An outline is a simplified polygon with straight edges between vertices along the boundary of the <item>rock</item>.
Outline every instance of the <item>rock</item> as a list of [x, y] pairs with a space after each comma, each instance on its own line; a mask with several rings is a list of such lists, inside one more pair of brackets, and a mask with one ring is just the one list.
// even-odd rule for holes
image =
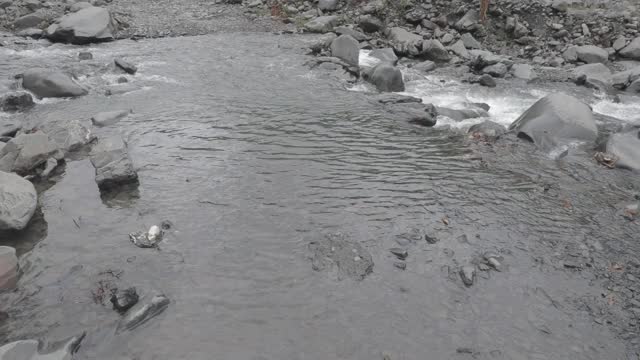
[[473, 37], [471, 33], [464, 33], [461, 37], [461, 39], [460, 39], [463, 43], [466, 49], [481, 49], [482, 45]]
[[519, 79], [523, 79], [524, 80], [529, 81], [533, 80], [537, 78], [537, 75], [533, 69], [534, 68], [530, 65], [526, 64], [514, 64], [511, 69], [511, 71], [514, 77]]
[[449, 45], [449, 50], [451, 51], [456, 55], [464, 59], [469, 59], [470, 55], [461, 39], [457, 41], [457, 42], [450, 46]]
[[368, 40], [370, 37], [361, 32], [345, 26], [339, 26], [334, 29], [334, 32], [338, 34], [339, 35], [348, 35], [350, 36], [359, 42]]
[[392, 48], [382, 48], [380, 49], [376, 49], [372, 50], [369, 54], [369, 56], [380, 60], [381, 62], [385, 62], [391, 64], [395, 66], [398, 62], [398, 58]]
[[75, 151], [83, 146], [88, 144], [96, 138], [87, 127], [77, 120], [53, 120], [51, 121], [47, 121], [40, 125], [39, 129], [48, 135], [50, 139], [56, 142], [58, 147], [68, 152]]
[[51, 157], [60, 157], [59, 150], [57, 144], [48, 137], [45, 133], [39, 131], [31, 134], [21, 134], [10, 140], [0, 151], [0, 171], [15, 172], [22, 175], [28, 174], [37, 167], [43, 164]]
[[100, 139], [97, 146], [93, 149], [90, 160], [96, 170], [96, 181], [100, 189], [106, 189], [127, 183], [136, 183], [139, 179], [134, 169], [133, 164], [129, 156], [126, 144], [120, 136], [111, 136], [111, 137]]
[[623, 36], [619, 36], [614, 42], [612, 46], [613, 49], [617, 52], [623, 49], [626, 45], [626, 38]]
[[603, 49], [593, 45], [586, 45], [578, 47], [576, 50], [578, 60], [579, 60], [589, 64], [592, 63], [606, 63], [608, 60], [608, 52]]
[[78, 84], [70, 77], [62, 72], [52, 71], [41, 69], [32, 69], [24, 72], [22, 83], [23, 88], [31, 92], [40, 98], [75, 97], [82, 96], [88, 94], [87, 90]]
[[471, 67], [476, 70], [479, 71], [483, 69], [488, 66], [497, 64], [506, 61], [503, 58], [488, 51], [480, 50], [469, 50], [470, 57], [472, 58], [472, 62], [470, 64]]
[[594, 63], [592, 64], [587, 64], [577, 67], [572, 70], [572, 76], [576, 79], [584, 75], [588, 81], [593, 79], [598, 80], [604, 83], [608, 83], [611, 79], [611, 71], [606, 66], [601, 63]]
[[52, 157], [52, 158], [47, 159], [47, 162], [45, 163], [45, 167], [41, 174], [39, 175], [43, 178], [48, 178], [51, 173], [58, 165], [58, 161], [57, 159]]
[[25, 92], [17, 92], [4, 95], [5, 96], [0, 97], [0, 111], [10, 112], [23, 111], [27, 110], [35, 106], [35, 104], [31, 95]]
[[130, 241], [135, 245], [140, 248], [157, 248], [159, 244], [162, 240], [164, 233], [161, 228], [156, 225], [150, 227], [149, 231], [144, 231], [132, 233], [129, 234]]
[[489, 117], [488, 112], [482, 109], [455, 109], [444, 107], [436, 107], [439, 116], [444, 116], [451, 119], [455, 121], [462, 121], [468, 119], [484, 117]]
[[485, 74], [491, 75], [492, 77], [496, 77], [500, 78], [504, 77], [507, 73], [508, 69], [506, 65], [502, 63], [496, 63], [498, 64], [491, 65], [484, 68], [483, 68], [482, 72]]
[[117, 79], [117, 84], [121, 84], [128, 83], [128, 79], [126, 77], [122, 76]]
[[563, 52], [562, 56], [566, 61], [570, 63], [575, 62], [578, 60], [578, 53], [577, 51], [578, 47], [574, 46], [572, 46]]
[[387, 36], [391, 43], [396, 53], [400, 55], [407, 55], [416, 56], [420, 54], [420, 47], [422, 43], [423, 39], [421, 36], [411, 33], [404, 29], [398, 27], [394, 27], [389, 30]]
[[435, 69], [436, 69], [436, 64], [432, 61], [427, 60], [427, 61], [422, 62], [414, 65], [412, 68], [418, 71], [425, 72], [429, 72]]
[[635, 94], [639, 94], [640, 92], [640, 79], [638, 79], [634, 81], [626, 88], [626, 91]]
[[440, 40], [442, 44], [450, 44], [454, 39], [453, 35], [446, 33]]
[[615, 166], [617, 167], [640, 171], [640, 131], [636, 129], [632, 131], [621, 133], [612, 134], [606, 144], [606, 152], [614, 156], [615, 158]]
[[49, 39], [55, 42], [63, 42], [75, 44], [85, 44], [99, 42], [110, 41], [114, 39], [114, 34], [116, 30], [116, 25], [108, 10], [100, 7], [88, 7], [73, 13], [65, 15], [47, 28], [46, 32]]
[[93, 56], [91, 52], [79, 52], [78, 55], [78, 59], [82, 61], [87, 60], [92, 60], [93, 58]]
[[315, 33], [325, 33], [333, 31], [334, 27], [338, 24], [339, 20], [338, 16], [320, 16], [306, 23], [304, 26], [307, 31]]
[[39, 39], [43, 37], [44, 35], [44, 31], [38, 28], [28, 28], [17, 32], [16, 35], [22, 37], [28, 38]]
[[133, 330], [161, 313], [167, 308], [171, 301], [163, 294], [158, 294], [153, 297], [150, 302], [134, 310], [131, 310], [129, 314], [118, 324], [116, 332], [127, 331]]
[[475, 137], [481, 137], [491, 139], [495, 139], [507, 132], [506, 131], [506, 127], [492, 121], [487, 120], [481, 123], [473, 125], [469, 128], [468, 133]]
[[417, 24], [421, 23], [423, 19], [427, 18], [427, 14], [422, 8], [418, 7], [414, 7], [413, 9], [405, 13], [404, 18], [408, 23], [413, 24]]
[[428, 235], [430, 234], [425, 234], [424, 236], [425, 240], [427, 243], [432, 245], [437, 243], [439, 242], [438, 238], [437, 238], [434, 236]]
[[408, 257], [408, 253], [406, 249], [396, 248], [392, 248], [388, 250], [400, 260], [404, 260]]
[[337, 37], [336, 33], [330, 32], [319, 36], [309, 47], [314, 54], [317, 54], [329, 48], [331, 44]]
[[476, 270], [474, 266], [465, 266], [460, 269], [459, 273], [462, 280], [465, 286], [470, 287], [474, 284], [475, 279], [476, 275]]
[[115, 124], [130, 114], [132, 110], [115, 110], [117, 111], [103, 112], [97, 114], [91, 118], [92, 123], [96, 126], [101, 127], [107, 126]]
[[[32, 183], [15, 174], [6, 172], [0, 171], [0, 229], [5, 230], [21, 230], [25, 228], [33, 215], [36, 209], [38, 199], [36, 191]], [[0, 288], [2, 288], [2, 281], [7, 279], [2, 274], [2, 258], [4, 256], [0, 252]]]
[[531, 141], [544, 150], [551, 150], [562, 142], [585, 141], [592, 142], [597, 138], [598, 130], [590, 107], [573, 97], [562, 93], [554, 93], [539, 100], [510, 125], [509, 129], [515, 131], [519, 137], [523, 137]]
[[339, 4], [338, 0], [319, 0], [318, 3], [318, 8], [323, 11], [333, 11], [337, 10]]
[[468, 31], [474, 28], [476, 24], [477, 24], [479, 20], [479, 16], [476, 10], [472, 9], [467, 11], [461, 19], [455, 23], [454, 27], [458, 30], [462, 32], [463, 31]]
[[74, 337], [60, 347], [55, 350], [51, 350], [46, 353], [41, 353], [40, 350], [42, 347], [37, 340], [21, 340], [6, 344], [0, 347], [0, 359], [5, 360], [71, 360], [74, 354], [78, 349], [82, 340], [83, 340], [85, 336], [84, 332], [82, 335]]
[[613, 74], [610, 81], [611, 85], [615, 88], [622, 90], [626, 89], [629, 85], [640, 78], [640, 66], [624, 71]]
[[430, 127], [435, 126], [438, 114], [436, 108], [432, 104], [412, 103], [406, 103], [402, 104], [390, 104], [385, 107], [389, 118], [395, 119], [423, 126]]
[[[11, 289], [15, 287], [17, 280], [18, 261], [14, 247], [4, 246], [0, 246], [0, 291]], [[1, 188], [2, 184], [0, 182], [0, 193], [2, 192]], [[2, 173], [0, 173], [0, 180], [2, 177]]]
[[121, 83], [117, 84], [108, 86], [106, 90], [105, 91], [105, 95], [109, 96], [116, 95], [120, 95], [136, 91], [141, 89], [135, 85], [127, 83]]
[[139, 299], [139, 296], [136, 291], [135, 287], [125, 289], [124, 291], [118, 291], [111, 296], [110, 301], [113, 305], [113, 309], [122, 314], [126, 313], [128, 310], [138, 303]]
[[360, 27], [364, 32], [369, 33], [373, 33], [379, 31], [383, 28], [383, 24], [381, 20], [374, 16], [370, 15], [364, 15], [359, 18], [358, 23]]
[[421, 103], [422, 99], [410, 96], [403, 95], [392, 93], [384, 93], [376, 96], [377, 102], [383, 104], [392, 104], [413, 103]]
[[520, 22], [516, 22], [513, 32], [513, 35], [515, 39], [519, 39], [529, 34], [529, 29], [521, 23]]
[[451, 58], [448, 52], [444, 46], [437, 40], [426, 40], [422, 42], [422, 50], [421, 55], [425, 57], [426, 59], [434, 61], [443, 62], [448, 62]]
[[629, 58], [635, 60], [640, 60], [640, 37], [637, 37], [629, 44], [625, 47], [619, 51], [620, 56], [627, 58]]
[[371, 83], [375, 85], [378, 91], [389, 92], [400, 92], [405, 90], [405, 87], [401, 71], [396, 67], [387, 63], [380, 63], [373, 68], [368, 79]]
[[397, 268], [401, 270], [405, 270], [407, 265], [406, 266], [406, 262], [402, 261], [397, 261], [392, 264]]
[[124, 71], [128, 74], [133, 75], [137, 72], [137, 67], [121, 58], [115, 58], [114, 62], [116, 66]]
[[350, 241], [342, 234], [330, 234], [319, 240], [313, 241], [309, 244], [309, 249], [311, 253], [312, 267], [315, 271], [326, 271], [336, 269], [340, 279], [347, 277], [357, 280], [362, 280], [372, 272], [374, 265], [372, 257], [367, 250], [358, 243]]
[[42, 23], [46, 21], [43, 14], [39, 12], [35, 12], [30, 14], [25, 15], [18, 18], [14, 21], [14, 27], [17, 29], [35, 28], [39, 27]]
[[69, 11], [73, 13], [77, 12], [86, 8], [88, 8], [92, 7], [91, 3], [87, 2], [78, 2], [73, 4], [69, 7]]
[[492, 88], [497, 86], [497, 85], [494, 79], [491, 75], [487, 74], [483, 74], [478, 80], [478, 83], [483, 86]]
[[354, 38], [349, 35], [341, 35], [334, 40], [331, 44], [331, 52], [332, 56], [339, 58], [343, 60], [350, 65], [358, 67], [359, 63], [359, 53], [360, 51], [358, 42]]

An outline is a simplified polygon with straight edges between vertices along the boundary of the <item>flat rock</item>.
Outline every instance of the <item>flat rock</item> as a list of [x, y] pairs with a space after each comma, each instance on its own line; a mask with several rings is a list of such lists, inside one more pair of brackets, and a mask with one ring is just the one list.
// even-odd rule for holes
[[613, 74], [610, 81], [611, 85], [616, 88], [620, 90], [624, 90], [632, 83], [640, 78], [640, 66], [634, 68]]
[[468, 59], [470, 58], [470, 54], [462, 41], [463, 40], [459, 40], [447, 48], [451, 51], [456, 55], [464, 59]]
[[57, 71], [53, 71], [41, 69], [32, 69], [24, 72], [22, 83], [23, 88], [31, 92], [40, 98], [79, 97], [89, 93], [86, 89], [74, 81], [71, 77], [64, 73]]
[[116, 29], [115, 23], [108, 10], [103, 8], [91, 6], [80, 10], [76, 12], [65, 15], [59, 19], [53, 24], [47, 28], [46, 33], [48, 38], [53, 41], [60, 42], [65, 42], [75, 44], [85, 44], [99, 42], [109, 41], [113, 40]]
[[587, 64], [577, 67], [572, 70], [572, 76], [576, 79], [584, 75], [589, 80], [598, 80], [604, 83], [610, 83], [612, 74], [610, 69], [601, 63], [595, 63], [591, 64]]
[[334, 29], [335, 33], [339, 35], [348, 35], [360, 42], [361, 41], [365, 41], [369, 39], [370, 39], [370, 37], [359, 31], [355, 30], [352, 28], [344, 26], [339, 26]]
[[141, 89], [137, 86], [129, 83], [122, 83], [118, 84], [110, 85], [106, 88], [105, 93], [105, 95], [110, 96], [116, 95], [120, 95], [140, 90]]
[[[0, 229], [5, 230], [21, 230], [25, 228], [33, 215], [36, 209], [38, 198], [36, 191], [32, 183], [13, 173], [0, 171]], [[0, 289], [3, 277], [2, 272], [2, 263], [0, 263]], [[0, 258], [2, 254], [0, 251]]]
[[385, 108], [388, 118], [400, 121], [405, 121], [414, 124], [429, 127], [436, 126], [438, 114], [436, 107], [431, 104], [425, 104], [413, 102], [411, 103], [388, 104]]
[[134, 169], [133, 164], [129, 156], [127, 146], [123, 139], [120, 136], [116, 135], [110, 137], [99, 139], [98, 144], [92, 151], [90, 159], [96, 171], [95, 179], [100, 189], [108, 189], [120, 185], [130, 183], [136, 183], [139, 179]]
[[385, 93], [379, 94], [376, 98], [377, 102], [383, 104], [391, 104], [412, 103], [421, 103], [422, 99], [415, 97], [404, 95], [397, 94], [393, 93]]
[[593, 45], [586, 45], [577, 47], [576, 51], [578, 60], [582, 61], [589, 64], [592, 63], [607, 63], [609, 55], [607, 51], [603, 49]]
[[61, 149], [69, 152], [77, 150], [83, 146], [88, 144], [95, 139], [95, 137], [87, 126], [84, 125], [81, 121], [75, 120], [53, 120], [51, 121], [46, 121], [39, 126], [40, 130], [48, 135], [50, 139], [56, 142], [57, 146]]
[[635, 60], [640, 60], [640, 37], [636, 37], [636, 38], [629, 43], [629, 44], [619, 51], [620, 56], [627, 58], [629, 58]]
[[44, 31], [38, 28], [36, 28], [31, 27], [19, 31], [15, 34], [18, 36], [26, 38], [39, 39], [43, 37], [44, 35]]
[[318, 3], [318, 8], [323, 11], [334, 11], [338, 9], [339, 1], [337, 0], [319, 0]]
[[[14, 288], [16, 284], [17, 280], [18, 261], [14, 247], [4, 246], [0, 246], [0, 291]], [[3, 176], [0, 172], [0, 178]], [[2, 194], [2, 190], [0, 189], [0, 194]], [[0, 187], [2, 186], [0, 179]]]
[[446, 107], [437, 107], [437, 111], [439, 116], [443, 116], [451, 119], [455, 121], [461, 121], [474, 118], [489, 117], [488, 112], [482, 109], [454, 109]]
[[533, 80], [537, 78], [537, 75], [534, 70], [532, 66], [527, 64], [515, 64], [511, 67], [511, 71], [514, 77], [520, 79], [524, 80], [529, 81]]
[[51, 157], [60, 157], [58, 145], [43, 132], [38, 131], [30, 134], [21, 134], [10, 140], [0, 151], [0, 171], [15, 172], [21, 174], [28, 174], [37, 167], [45, 163]]
[[315, 33], [326, 33], [332, 31], [339, 21], [339, 18], [336, 16], [320, 16], [306, 23], [304, 26], [307, 31]]
[[46, 20], [43, 14], [39, 12], [35, 12], [30, 14], [25, 15], [18, 18], [14, 21], [14, 27], [17, 29], [36, 28], [40, 26]]
[[121, 58], [116, 58], [114, 61], [115, 65], [119, 68], [127, 73], [127, 74], [134, 75], [137, 71], [138, 70], [136, 66], [128, 62]]
[[505, 76], [507, 74], [508, 70], [507, 66], [505, 64], [501, 63], [497, 63], [497, 64], [490, 65], [483, 68], [482, 72], [485, 74], [491, 75], [493, 77], [501, 78]]
[[617, 52], [623, 49], [626, 45], [626, 38], [623, 36], [621, 36], [617, 38], [612, 45], [612, 48]]
[[448, 62], [451, 58], [446, 48], [437, 40], [426, 40], [422, 42], [422, 48], [421, 55], [426, 59], [438, 62]]
[[373, 260], [369, 252], [363, 247], [359, 243], [348, 240], [343, 234], [330, 234], [317, 241], [312, 241], [309, 245], [309, 249], [311, 253], [312, 266], [315, 271], [327, 271], [336, 270], [340, 279], [347, 277], [356, 280], [362, 280], [372, 272], [374, 265]]
[[116, 111], [102, 112], [97, 114], [91, 118], [93, 125], [100, 127], [102, 127], [116, 124], [118, 122], [122, 119], [128, 116], [131, 112], [131, 110], [114, 110]]
[[117, 332], [126, 331], [130, 331], [149, 321], [150, 320], [163, 312], [167, 308], [171, 301], [163, 294], [157, 294], [147, 303], [131, 310], [129, 312], [120, 322], [117, 327]]

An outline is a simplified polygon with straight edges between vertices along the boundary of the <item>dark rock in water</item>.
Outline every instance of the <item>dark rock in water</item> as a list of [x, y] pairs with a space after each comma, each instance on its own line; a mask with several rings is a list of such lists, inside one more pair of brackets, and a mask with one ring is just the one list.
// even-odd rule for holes
[[562, 93], [556, 93], [546, 96], [538, 101], [510, 125], [509, 129], [515, 131], [519, 137], [525, 137], [544, 150], [551, 150], [561, 142], [582, 141], [594, 142], [597, 137], [598, 130], [590, 107], [573, 97]]
[[482, 109], [454, 109], [443, 107], [436, 107], [437, 111], [439, 115], [444, 116], [456, 121], [462, 121], [468, 119], [483, 117], [489, 117], [488, 112]]
[[359, 18], [358, 23], [360, 27], [364, 32], [371, 33], [376, 32], [382, 29], [383, 25], [382, 21], [376, 17], [371, 15], [364, 15]]
[[407, 265], [406, 266], [406, 262], [401, 261], [397, 261], [392, 264], [397, 268], [401, 270], [405, 270]]
[[120, 58], [116, 58], [114, 61], [115, 65], [127, 73], [131, 75], [134, 75], [137, 71], [138, 70], [136, 66]]
[[0, 97], [0, 111], [10, 112], [23, 111], [32, 108], [35, 104], [31, 95], [25, 92], [21, 92], [17, 93], [11, 93]]
[[304, 26], [307, 31], [315, 33], [325, 33], [333, 31], [334, 27], [338, 24], [339, 20], [338, 16], [320, 16], [306, 23]]
[[128, 310], [138, 303], [139, 299], [139, 296], [136, 291], [135, 287], [125, 289], [124, 291], [118, 291], [111, 296], [110, 301], [113, 305], [113, 309], [122, 314], [126, 313]]
[[25, 72], [23, 75], [22, 85], [24, 89], [28, 90], [40, 98], [75, 97], [86, 95], [88, 91], [77, 83], [69, 76], [61, 72], [52, 71], [40, 69], [33, 69]]
[[309, 47], [314, 54], [318, 54], [329, 48], [331, 44], [337, 37], [336, 33], [330, 32], [319, 36]]
[[357, 280], [361, 280], [373, 271], [374, 264], [372, 258], [368, 251], [358, 243], [350, 241], [342, 234], [331, 234], [318, 241], [314, 241], [309, 244], [309, 248], [312, 254], [312, 266], [314, 270], [319, 271], [330, 270], [336, 267], [340, 278], [349, 277]]
[[116, 95], [120, 95], [136, 91], [141, 89], [135, 85], [128, 83], [119, 83], [121, 84], [112, 85], [108, 86], [106, 90], [105, 91], [105, 95], [110, 96]]
[[403, 95], [391, 93], [387, 93], [383, 94], [379, 94], [376, 98], [379, 103], [386, 104], [391, 104], [412, 103], [421, 103], [422, 99], [410, 96]]
[[80, 52], [78, 55], [78, 59], [83, 61], [86, 60], [92, 60], [93, 58], [93, 56], [91, 52]]
[[343, 26], [339, 26], [334, 29], [334, 32], [338, 34], [339, 35], [348, 35], [355, 39], [357, 41], [365, 41], [370, 39], [370, 37], [360, 32], [349, 27]]
[[632, 83], [640, 78], [640, 66], [624, 71], [613, 74], [611, 78], [611, 85], [615, 88], [620, 90], [624, 90]]
[[158, 294], [153, 297], [149, 303], [130, 311], [126, 317], [122, 319], [117, 328], [117, 332], [133, 330], [161, 313], [167, 308], [171, 301], [163, 294]]
[[81, 343], [85, 336], [85, 333], [68, 340], [63, 346], [59, 347], [55, 350], [51, 350], [46, 353], [40, 353], [42, 347], [37, 340], [21, 340], [6, 344], [0, 347], [0, 360], [71, 360], [79, 348]]
[[619, 51], [620, 56], [627, 58], [629, 58], [635, 60], [640, 60], [640, 37], [636, 37], [632, 42], [625, 47]]
[[47, 28], [46, 33], [48, 38], [55, 42], [65, 42], [75, 44], [85, 44], [99, 42], [110, 41], [114, 39], [114, 34], [116, 30], [115, 22], [112, 18], [108, 10], [100, 7], [90, 7], [65, 15]]
[[490, 87], [496, 87], [496, 85], [497, 85], [495, 80], [492, 76], [488, 74], [484, 74], [478, 79], [478, 83], [483, 86]]
[[39, 39], [43, 37], [44, 35], [44, 31], [38, 28], [27, 28], [16, 33], [17, 36], [25, 37], [26, 38]]
[[0, 200], [0, 230], [20, 230], [24, 229], [35, 212], [38, 200], [36, 191], [32, 183], [15, 174], [2, 171], [0, 171]]
[[380, 60], [382, 62], [390, 63], [391, 64], [395, 66], [398, 62], [398, 58], [392, 48], [382, 48], [380, 49], [375, 49], [370, 52], [369, 55], [370, 56]]
[[606, 145], [606, 152], [614, 156], [615, 158], [615, 166], [617, 167], [640, 171], [640, 130], [636, 129], [635, 130], [611, 135]]
[[440, 62], [445, 62], [450, 61], [451, 57], [445, 47], [437, 40], [426, 40], [422, 42], [422, 48], [421, 55], [425, 58], [429, 60]]
[[369, 81], [374, 84], [379, 91], [388, 92], [400, 92], [405, 90], [405, 87], [401, 71], [396, 67], [387, 63], [380, 63], [371, 70], [371, 74], [368, 78]]
[[37, 167], [45, 163], [51, 157], [61, 158], [59, 149], [56, 143], [48, 137], [45, 133], [39, 131], [31, 134], [21, 134], [10, 140], [5, 146], [0, 149], [0, 171], [15, 172], [19, 174], [24, 175], [31, 173]]
[[462, 280], [465, 286], [470, 287], [474, 284], [475, 279], [476, 275], [476, 270], [474, 266], [465, 266], [461, 268], [459, 273]]
[[334, 69], [342, 68], [346, 72], [352, 75], [357, 78], [360, 75], [359, 68], [349, 64], [342, 60], [338, 58], [334, 57], [329, 57], [319, 56], [312, 59], [305, 64], [311, 67], [309, 68], [331, 69], [336, 70]]
[[429, 72], [435, 69], [436, 69], [436, 64], [432, 61], [428, 60], [414, 65], [412, 68], [413, 69], [423, 72]]
[[389, 117], [419, 125], [429, 127], [436, 125], [438, 114], [436, 108], [432, 104], [412, 103], [407, 103], [403, 104], [390, 104], [385, 107]]
[[479, 124], [476, 124], [470, 127], [468, 131], [472, 136], [476, 137], [480, 136], [484, 138], [493, 139], [497, 138], [507, 132], [506, 131], [505, 127], [497, 123], [487, 120]]
[[392, 248], [388, 250], [400, 260], [404, 260], [408, 257], [408, 253], [406, 249], [396, 248]]
[[120, 84], [128, 83], [128, 79], [125, 77], [120, 77], [117, 79], [117, 83]]
[[349, 35], [341, 35], [334, 40], [331, 44], [331, 53], [333, 57], [336, 57], [341, 59], [350, 65], [358, 67], [359, 63], [359, 53], [360, 51], [358, 42], [354, 38]]
[[425, 234], [424, 239], [425, 237], [426, 242], [430, 244], [435, 244], [439, 241], [436, 237]]
[[67, 151], [74, 151], [89, 143], [95, 139], [95, 137], [88, 128], [81, 122], [77, 120], [71, 120], [57, 119], [59, 120], [46, 121], [38, 127], [40, 130], [45, 133], [57, 144], [60, 149]]
[[103, 112], [97, 114], [91, 118], [93, 125], [100, 127], [111, 125], [115, 124], [130, 114], [132, 110], [115, 110], [117, 111]]
[[319, 0], [318, 3], [318, 8], [323, 11], [333, 11], [338, 9], [339, 4], [338, 0]]
[[133, 164], [129, 156], [126, 144], [120, 136], [113, 136], [106, 138], [100, 139], [97, 146], [93, 149], [90, 160], [96, 170], [96, 181], [100, 189], [106, 189], [126, 183], [137, 183], [138, 177], [134, 169]]

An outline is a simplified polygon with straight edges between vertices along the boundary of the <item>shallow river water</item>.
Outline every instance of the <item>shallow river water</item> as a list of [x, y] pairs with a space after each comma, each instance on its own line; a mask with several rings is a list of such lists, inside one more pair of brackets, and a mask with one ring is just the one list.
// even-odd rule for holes
[[[571, 255], [588, 258], [593, 251], [633, 251], [639, 225], [615, 216], [615, 204], [630, 199], [640, 183], [630, 172], [604, 169], [579, 150], [558, 161], [537, 152], [531, 144], [515, 141], [486, 146], [444, 127], [426, 128], [385, 119], [363, 86], [353, 88], [303, 67], [305, 38], [259, 34], [237, 34], [110, 43], [90, 48], [95, 60], [78, 64], [76, 47], [60, 45], [16, 51], [0, 48], [0, 86], [9, 86], [13, 75], [35, 65], [73, 70], [92, 91], [89, 96], [71, 100], [42, 101], [29, 113], [11, 116], [11, 121], [34, 122], [44, 119], [88, 119], [97, 112], [131, 108], [134, 113], [109, 131], [122, 132], [141, 181], [138, 190], [110, 199], [100, 197], [90, 162], [83, 155], [68, 161], [57, 181], [40, 196], [41, 212], [28, 230], [0, 239], [0, 243], [18, 247], [22, 272], [17, 291], [0, 294], [0, 309], [10, 316], [0, 324], [0, 343], [33, 337], [55, 342], [87, 331], [78, 359], [380, 359], [387, 353], [394, 359], [626, 359], [628, 341], [618, 337], [608, 325], [596, 322], [579, 300], [601, 301], [603, 288], [591, 270], [575, 271], [561, 265]], [[482, 89], [432, 77], [408, 83], [408, 93], [442, 105], [464, 99], [490, 103], [493, 119], [507, 125], [537, 99], [556, 89], [540, 87]], [[373, 272], [361, 281], [312, 269], [308, 243], [330, 233], [341, 233], [366, 248], [374, 258]], [[134, 287], [145, 297], [161, 291], [172, 300], [166, 311], [137, 329], [115, 334], [118, 314], [92, 297], [101, 281]], [[101, 89], [121, 76], [109, 67], [114, 56], [123, 56], [140, 68], [129, 80], [142, 90], [106, 98]], [[471, 264], [486, 250], [501, 253], [506, 268], [501, 272], [479, 272], [475, 285], [467, 289], [458, 276], [460, 266]], [[126, 234], [145, 229], [166, 219], [173, 223], [159, 250], [136, 248]], [[589, 98], [595, 109], [632, 121], [635, 108]], [[407, 247], [407, 270], [396, 269], [389, 247]], [[426, 233], [440, 241], [429, 245], [421, 236]]]

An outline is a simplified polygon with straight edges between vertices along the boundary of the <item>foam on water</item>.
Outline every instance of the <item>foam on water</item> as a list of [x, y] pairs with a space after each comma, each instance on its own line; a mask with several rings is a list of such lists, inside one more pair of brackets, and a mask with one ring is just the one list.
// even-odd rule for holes
[[615, 103], [608, 99], [603, 99], [592, 104], [593, 111], [598, 113], [628, 122], [640, 123], [640, 101], [634, 101], [630, 100], [623, 103]]

